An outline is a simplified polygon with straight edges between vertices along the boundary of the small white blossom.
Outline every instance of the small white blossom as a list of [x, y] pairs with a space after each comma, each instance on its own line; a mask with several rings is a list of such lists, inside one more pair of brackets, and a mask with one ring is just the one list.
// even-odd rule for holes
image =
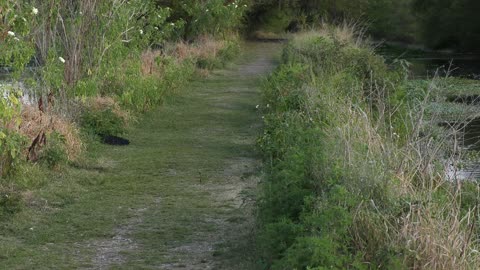
[[6, 33], [10, 36], [15, 37], [15, 33], [11, 31], [9, 31]]
[[255, 105], [257, 106], [254, 108], [258, 109], [259, 107], [259, 105]]
[[142, 29], [140, 29], [139, 32], [142, 36], [144, 33]]
[[266, 107], [269, 108], [269, 104], [267, 104]]
[[64, 58], [60, 57], [59, 56], [59, 60], [63, 63], [67, 62], [66, 61]]
[[38, 9], [34, 7], [32, 9], [32, 14], [37, 15], [38, 13]]
[[154, 27], [155, 30], [159, 30], [159, 28], [158, 27]]
[[14, 39], [15, 41], [19, 41], [21, 40], [17, 37], [15, 37]]

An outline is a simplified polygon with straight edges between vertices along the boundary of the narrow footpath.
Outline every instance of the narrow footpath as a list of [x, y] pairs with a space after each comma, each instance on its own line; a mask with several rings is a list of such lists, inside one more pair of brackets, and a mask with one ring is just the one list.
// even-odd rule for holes
[[74, 169], [67, 177], [78, 177], [71, 186], [82, 190], [79, 196], [67, 201], [58, 199], [63, 204], [56, 209], [52, 209], [53, 202], [48, 202], [50, 215], [32, 221], [31, 228], [10, 227], [11, 235], [3, 235], [1, 240], [8, 242], [11, 253], [3, 255], [1, 263], [9, 269], [254, 269], [255, 260], [253, 237], [254, 221], [252, 212], [261, 163], [255, 149], [256, 138], [261, 131], [262, 119], [256, 105], [260, 103], [260, 90], [261, 78], [273, 69], [275, 54], [279, 51], [280, 45], [269, 43], [252, 43], [246, 45], [244, 56], [235, 64], [224, 70], [214, 72], [209, 78], [196, 80], [185, 90], [154, 112], [147, 114], [127, 136], [133, 143], [127, 147], [101, 146], [96, 154], [99, 162], [94, 166]]

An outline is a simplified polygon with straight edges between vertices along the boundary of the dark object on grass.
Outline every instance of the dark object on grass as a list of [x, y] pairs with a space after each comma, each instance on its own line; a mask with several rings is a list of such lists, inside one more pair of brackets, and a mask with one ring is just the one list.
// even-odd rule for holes
[[102, 142], [106, 144], [113, 145], [122, 146], [129, 145], [130, 143], [130, 141], [126, 139], [119, 137], [111, 135], [106, 135], [102, 136]]

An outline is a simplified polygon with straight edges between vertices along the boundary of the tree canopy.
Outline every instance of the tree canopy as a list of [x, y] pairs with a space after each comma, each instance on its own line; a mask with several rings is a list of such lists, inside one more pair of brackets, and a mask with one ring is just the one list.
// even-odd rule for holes
[[[477, 51], [480, 43], [480, 16], [476, 15], [480, 8], [480, 1], [476, 0], [405, 0], [401, 1], [391, 0], [360, 0], [356, 1], [346, 0], [285, 0], [281, 1], [267, 0], [251, 0], [253, 9], [251, 15], [250, 22], [274, 30], [274, 24], [281, 24], [280, 28], [285, 26], [286, 17], [290, 22], [311, 23], [322, 21], [340, 21], [347, 20], [364, 23], [368, 28], [371, 34], [377, 37], [425, 44], [429, 47], [436, 49], [442, 49], [446, 48], [467, 51]], [[272, 15], [283, 20], [271, 20]]]

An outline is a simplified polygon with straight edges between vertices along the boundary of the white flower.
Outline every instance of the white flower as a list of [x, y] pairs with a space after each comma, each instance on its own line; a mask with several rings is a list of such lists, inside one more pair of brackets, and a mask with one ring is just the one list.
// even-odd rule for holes
[[159, 30], [159, 28], [158, 27], [154, 27], [155, 30]]
[[269, 108], [269, 104], [267, 104], [266, 107]]
[[259, 107], [259, 105], [255, 105], [257, 106], [254, 108], [258, 109]]
[[32, 9], [32, 14], [37, 15], [38, 13], [38, 9], [34, 7]]
[[139, 32], [142, 36], [144, 33], [142, 29], [140, 29]]
[[20, 41], [20, 39], [16, 37], [13, 39], [16, 41]]
[[175, 26], [175, 24], [174, 23], [170, 23], [171, 26]]
[[59, 60], [63, 63], [67, 62], [66, 61], [64, 58], [60, 57], [59, 56]]
[[6, 33], [10, 36], [15, 37], [15, 33], [11, 31], [9, 31]]

